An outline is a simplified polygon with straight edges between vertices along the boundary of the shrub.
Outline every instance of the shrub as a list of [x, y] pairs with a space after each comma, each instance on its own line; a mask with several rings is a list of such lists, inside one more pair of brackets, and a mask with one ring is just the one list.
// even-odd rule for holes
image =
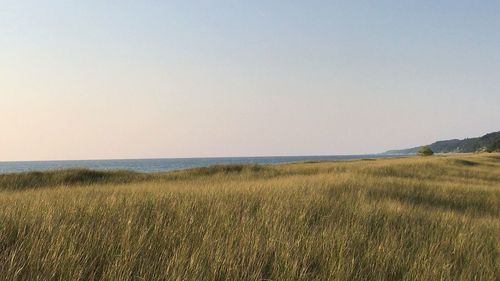
[[417, 154], [420, 156], [430, 156], [434, 154], [434, 153], [430, 147], [428, 146], [423, 146], [425, 147], [422, 147], [418, 150]]

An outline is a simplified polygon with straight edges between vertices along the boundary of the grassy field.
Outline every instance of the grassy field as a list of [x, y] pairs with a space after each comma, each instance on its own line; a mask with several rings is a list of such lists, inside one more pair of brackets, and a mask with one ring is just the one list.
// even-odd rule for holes
[[0, 280], [500, 280], [500, 154], [459, 155], [333, 162], [314, 162], [267, 166], [222, 166], [159, 174], [143, 174], [127, 172], [101, 172], [78, 170], [0, 175]]

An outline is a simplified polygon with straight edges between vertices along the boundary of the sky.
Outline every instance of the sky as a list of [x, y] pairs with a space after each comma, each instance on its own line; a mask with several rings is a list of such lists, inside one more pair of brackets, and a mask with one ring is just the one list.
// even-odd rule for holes
[[146, 1], [109, 0], [63, 1], [0, 1], [0, 161], [29, 160], [147, 158], [230, 156], [363, 154], [427, 144], [437, 140], [479, 136], [500, 129], [500, 1], [494, 1], [237, 1]]

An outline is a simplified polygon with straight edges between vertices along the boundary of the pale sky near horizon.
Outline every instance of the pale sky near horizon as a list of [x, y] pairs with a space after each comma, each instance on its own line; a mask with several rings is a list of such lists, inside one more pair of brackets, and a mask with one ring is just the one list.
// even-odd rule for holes
[[443, 139], [473, 137], [500, 130], [500, 1], [154, 1], [0, 1], [0, 161], [20, 160], [287, 155], [354, 154], [381, 152], [390, 149], [411, 147]]

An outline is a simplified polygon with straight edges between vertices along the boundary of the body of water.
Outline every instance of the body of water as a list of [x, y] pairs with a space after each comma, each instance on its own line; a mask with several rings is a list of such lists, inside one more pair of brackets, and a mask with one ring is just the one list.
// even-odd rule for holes
[[204, 158], [176, 158], [154, 159], [131, 159], [109, 160], [73, 160], [51, 161], [24, 161], [0, 162], [0, 173], [9, 173], [31, 171], [39, 171], [59, 169], [78, 168], [86, 168], [100, 170], [129, 170], [141, 172], [153, 172], [168, 171], [207, 166], [222, 164], [273, 164], [304, 161], [352, 160], [355, 159], [391, 157], [386, 155], [356, 155], [310, 156], [288, 156], [266, 157], [226, 157]]

